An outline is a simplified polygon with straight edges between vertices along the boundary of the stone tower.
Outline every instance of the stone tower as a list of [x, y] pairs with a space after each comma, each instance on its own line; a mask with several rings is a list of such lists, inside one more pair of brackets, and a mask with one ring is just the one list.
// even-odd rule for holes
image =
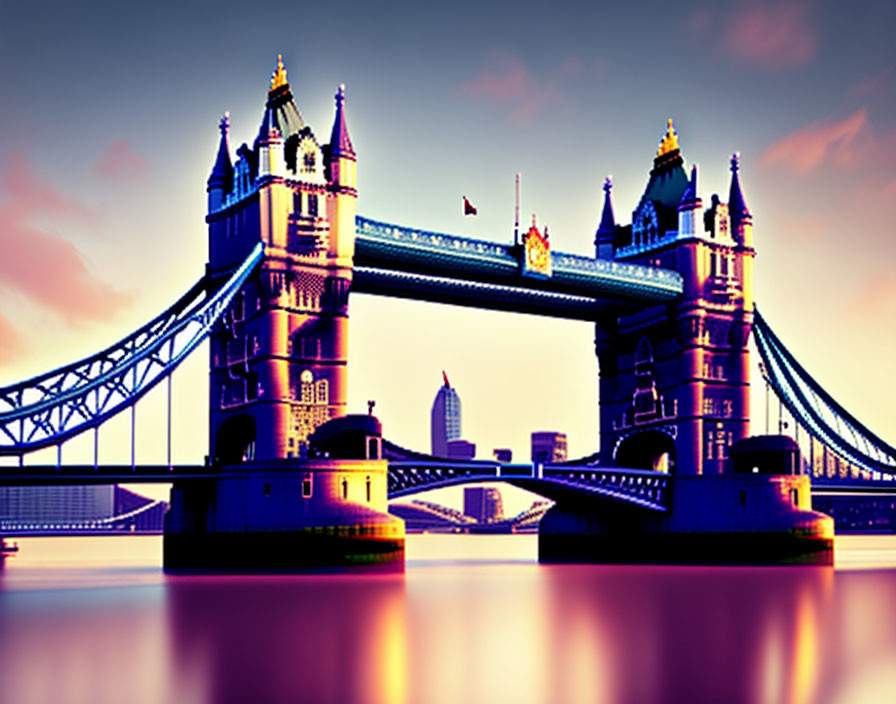
[[229, 120], [225, 114], [216, 162], [208, 181], [209, 273], [213, 279], [224, 279], [260, 241], [266, 250], [258, 273], [247, 283], [210, 337], [210, 458], [215, 462], [226, 464], [242, 461], [305, 457], [311, 432], [328, 420], [345, 415], [349, 287], [351, 283], [356, 209], [356, 157], [346, 124], [344, 86], [336, 94], [335, 118], [329, 143], [321, 145], [298, 111], [281, 58], [272, 77], [260, 129], [251, 146], [243, 142], [232, 162], [228, 140]]
[[749, 353], [747, 345], [753, 317], [752, 271], [753, 265], [752, 218], [740, 189], [738, 155], [731, 157], [732, 176], [727, 204], [714, 195], [706, 209], [699, 195], [697, 166], [687, 174], [673, 122], [669, 120], [643, 195], [633, 213], [631, 225], [616, 225], [611, 202], [611, 182], [606, 180], [603, 214], [595, 241], [598, 257], [676, 269], [684, 278], [684, 294], [678, 302], [619, 317], [605, 317], [596, 325], [596, 347], [600, 371], [600, 430], [602, 463], [664, 470], [684, 474], [712, 474], [724, 472], [730, 444], [749, 435]]

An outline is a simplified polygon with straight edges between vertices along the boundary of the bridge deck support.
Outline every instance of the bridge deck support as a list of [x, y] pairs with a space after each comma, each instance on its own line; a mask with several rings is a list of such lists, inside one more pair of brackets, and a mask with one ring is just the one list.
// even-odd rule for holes
[[224, 468], [217, 482], [178, 482], [172, 488], [171, 505], [165, 521], [163, 560], [167, 572], [279, 572], [355, 568], [389, 571], [404, 570], [404, 523], [386, 513], [386, 462], [382, 460], [286, 460], [261, 463], [247, 463]]
[[669, 512], [661, 513], [605, 501], [600, 504], [558, 504], [545, 515], [539, 527], [539, 560], [543, 562], [564, 562], [680, 564], [833, 564], [833, 523], [830, 517], [811, 510], [810, 481], [806, 476], [732, 474], [672, 477], [672, 503]]

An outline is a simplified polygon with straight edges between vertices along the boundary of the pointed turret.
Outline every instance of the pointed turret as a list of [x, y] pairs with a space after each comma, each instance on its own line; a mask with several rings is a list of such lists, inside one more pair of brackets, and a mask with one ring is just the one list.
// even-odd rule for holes
[[345, 85], [341, 84], [335, 97], [336, 103], [336, 113], [330, 140], [330, 153], [332, 157], [345, 156], [352, 158], [356, 156], [351, 142], [344, 115]]
[[209, 212], [213, 212], [220, 208], [226, 194], [232, 190], [233, 185], [234, 169], [230, 155], [228, 136], [229, 132], [229, 112], [225, 112], [219, 124], [220, 138], [215, 164], [207, 182], [208, 204]]
[[357, 157], [350, 139], [345, 117], [345, 86], [340, 85], [335, 96], [336, 112], [331, 137], [331, 142], [323, 147], [325, 170], [328, 183], [327, 188], [330, 194], [328, 198], [328, 217], [330, 224], [330, 255], [350, 262], [354, 252], [355, 221], [357, 194]]
[[602, 187], [605, 195], [601, 219], [597, 233], [597, 235], [611, 233], [615, 231], [616, 225], [611, 196], [612, 185], [612, 176], [608, 174]]
[[752, 217], [743, 195], [739, 179], [739, 153], [735, 153], [731, 155], [730, 164], [730, 168], [732, 175], [728, 201], [729, 209], [733, 223], [737, 223], [743, 219]]
[[739, 153], [733, 153], [730, 160], [730, 169], [732, 174], [728, 202], [729, 211], [732, 233], [735, 239], [746, 246], [752, 246], [752, 215], [747, 205], [743, 195], [739, 178]]
[[613, 258], [614, 239], [617, 228], [612, 202], [611, 192], [613, 184], [611, 174], [606, 177], [602, 187], [605, 194], [604, 201], [600, 223], [596, 233], [595, 241], [596, 255], [598, 258], [609, 259]]
[[698, 195], [698, 186], [697, 182], [698, 174], [698, 168], [696, 164], [692, 166], [690, 179], [682, 196], [678, 209], [678, 238], [694, 236], [698, 231], [698, 219], [702, 205], [702, 201]]

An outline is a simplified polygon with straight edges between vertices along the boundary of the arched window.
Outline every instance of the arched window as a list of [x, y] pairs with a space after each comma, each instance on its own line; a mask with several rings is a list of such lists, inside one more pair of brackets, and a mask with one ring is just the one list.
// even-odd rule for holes
[[319, 379], [316, 383], [316, 403], [321, 404], [328, 404], [328, 379]]
[[300, 397], [302, 403], [310, 404], [314, 403], [314, 380], [312, 372], [306, 369], [300, 374], [301, 393]]
[[344, 476], [341, 481], [342, 495], [343, 500], [347, 500], [348, 496], [348, 484], [347, 480]]

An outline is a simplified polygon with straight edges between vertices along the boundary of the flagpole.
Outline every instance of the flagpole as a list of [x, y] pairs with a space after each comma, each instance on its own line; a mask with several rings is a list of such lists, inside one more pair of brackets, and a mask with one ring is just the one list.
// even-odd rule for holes
[[515, 178], [515, 215], [514, 238], [514, 246], [518, 246], [519, 242], [519, 225], [520, 203], [520, 174], [518, 171]]

